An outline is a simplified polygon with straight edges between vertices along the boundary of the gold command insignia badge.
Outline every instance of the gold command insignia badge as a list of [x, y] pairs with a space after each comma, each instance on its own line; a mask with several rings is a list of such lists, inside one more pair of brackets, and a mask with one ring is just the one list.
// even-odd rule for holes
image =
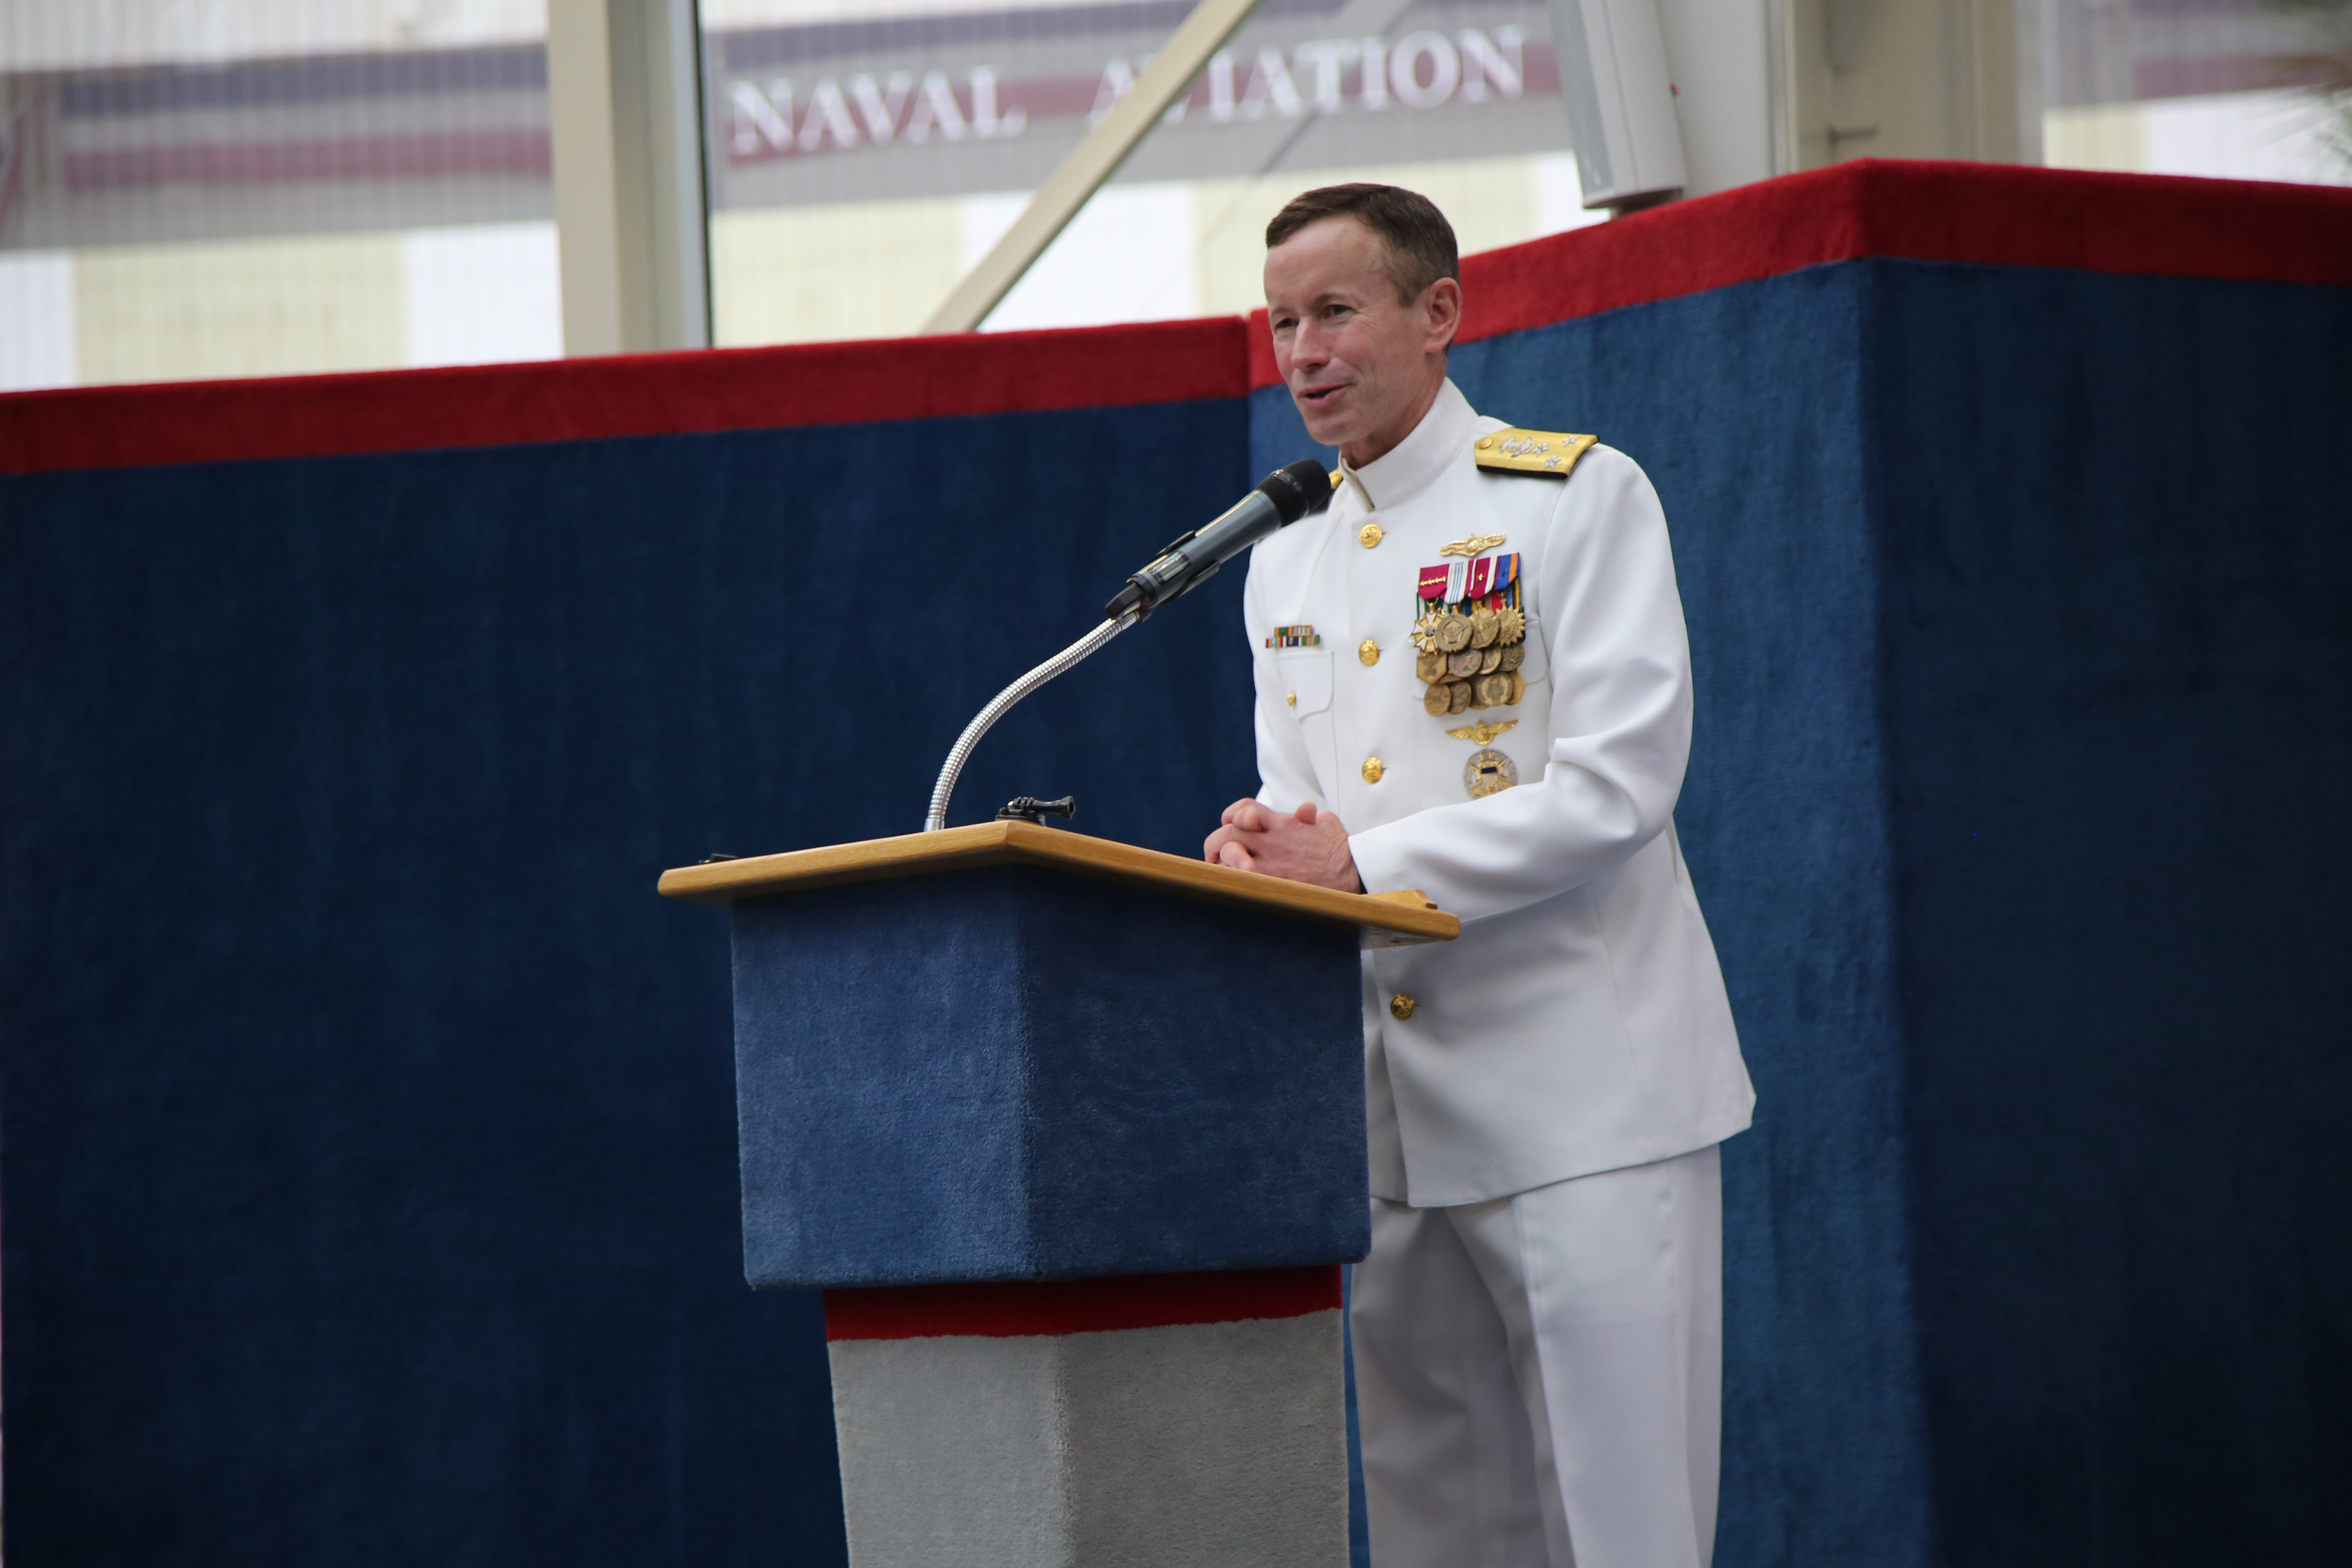
[[1496, 750], [1482, 749], [1471, 756], [1465, 764], [1464, 777], [1466, 789], [1472, 799], [1483, 798], [1513, 787], [1517, 782], [1515, 765], [1509, 757]]

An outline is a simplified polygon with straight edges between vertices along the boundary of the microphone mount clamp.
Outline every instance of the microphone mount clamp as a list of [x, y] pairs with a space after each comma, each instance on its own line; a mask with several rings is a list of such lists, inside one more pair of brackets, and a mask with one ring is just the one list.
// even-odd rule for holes
[[1026, 795], [1014, 798], [995, 813], [995, 820], [1016, 820], [1042, 826], [1045, 816], [1056, 816], [1067, 820], [1075, 817], [1076, 806], [1074, 795], [1053, 800], [1042, 800]]

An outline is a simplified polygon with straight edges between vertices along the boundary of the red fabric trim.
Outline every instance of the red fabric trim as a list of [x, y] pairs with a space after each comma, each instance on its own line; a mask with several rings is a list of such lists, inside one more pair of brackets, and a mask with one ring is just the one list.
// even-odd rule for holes
[[[1925, 161], [1859, 160], [1705, 196], [1465, 259], [1465, 342], [1616, 309], [1763, 279], [1813, 265], [1868, 257], [2352, 287], [2352, 189]], [[1249, 378], [1253, 389], [1279, 384], [1263, 310], [1251, 316]]]
[[1102, 1278], [1079, 1280], [827, 1289], [823, 1295], [828, 1340], [885, 1340], [945, 1336], [1017, 1337], [1297, 1317], [1341, 1307], [1340, 1274], [1338, 1266]]
[[1229, 319], [1129, 326], [593, 358], [521, 364], [0, 394], [0, 473], [258, 458], [274, 458], [1140, 404], [1239, 396], [1244, 390], [1242, 322]]

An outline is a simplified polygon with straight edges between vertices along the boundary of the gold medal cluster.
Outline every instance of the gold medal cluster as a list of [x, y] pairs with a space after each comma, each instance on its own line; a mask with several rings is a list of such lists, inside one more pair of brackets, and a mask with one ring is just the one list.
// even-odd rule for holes
[[1411, 637], [1417, 648], [1415, 676], [1424, 683], [1423, 710], [1434, 717], [1516, 704], [1524, 696], [1527, 681], [1520, 668], [1525, 655], [1525, 618], [1516, 605], [1495, 609], [1481, 606], [1466, 613], [1458, 609], [1431, 610], [1416, 622]]

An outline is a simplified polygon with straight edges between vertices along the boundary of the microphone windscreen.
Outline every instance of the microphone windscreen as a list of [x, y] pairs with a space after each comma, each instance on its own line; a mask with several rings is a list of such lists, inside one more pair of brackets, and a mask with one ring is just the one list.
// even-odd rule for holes
[[1319, 512], [1328, 506], [1332, 492], [1329, 473], [1316, 459], [1303, 459], [1270, 473], [1256, 489], [1273, 502], [1285, 525], [1295, 522], [1302, 517]]

